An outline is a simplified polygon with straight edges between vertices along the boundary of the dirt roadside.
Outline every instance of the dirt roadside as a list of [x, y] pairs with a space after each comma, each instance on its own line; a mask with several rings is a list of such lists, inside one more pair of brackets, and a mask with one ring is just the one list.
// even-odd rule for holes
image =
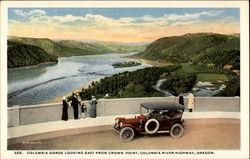
[[240, 150], [240, 119], [221, 119], [223, 118], [215, 119], [210, 119], [189, 119], [185, 121], [184, 133], [181, 138], [175, 139], [169, 136], [169, 134], [143, 135], [137, 135], [132, 141], [128, 142], [122, 142], [117, 134], [113, 130], [107, 131], [90, 133], [86, 133], [77, 135], [67, 136], [44, 140], [36, 141], [30, 144], [23, 144], [23, 143], [11, 145], [8, 146], [8, 149], [15, 150], [41, 150], [60, 149], [65, 150], [69, 149], [76, 150], [76, 149], [81, 150], [125, 150], [123, 149], [132, 150], [145, 150], [149, 149], [168, 150], [231, 150]]

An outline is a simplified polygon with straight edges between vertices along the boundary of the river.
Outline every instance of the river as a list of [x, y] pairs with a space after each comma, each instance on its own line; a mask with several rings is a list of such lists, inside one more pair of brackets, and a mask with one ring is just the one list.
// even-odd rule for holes
[[98, 80], [106, 76], [110, 76], [117, 73], [127, 71], [131, 71], [136, 70], [141, 68], [150, 67], [151, 65], [144, 63], [139, 66], [119, 68], [113, 68], [112, 64], [117, 62], [130, 61], [138, 61], [138, 60], [125, 58], [123, 57], [129, 55], [129, 54], [112, 53], [112, 54], [93, 55], [83, 56], [78, 56], [59, 58], [57, 64], [40, 65], [33, 67], [28, 67], [13, 69], [8, 69], [8, 107], [16, 105], [27, 105], [40, 104], [59, 96], [63, 95], [68, 92], [78, 89], [85, 86], [91, 82], [91, 81]]

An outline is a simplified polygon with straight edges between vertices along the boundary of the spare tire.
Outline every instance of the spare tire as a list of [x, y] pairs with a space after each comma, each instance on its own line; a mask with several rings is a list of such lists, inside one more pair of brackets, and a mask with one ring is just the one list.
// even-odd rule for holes
[[[145, 130], [148, 134], [152, 134], [156, 133], [159, 128], [159, 122], [155, 119], [152, 119], [148, 120], [145, 124]], [[155, 127], [151, 130], [149, 130], [149, 125], [153, 125], [151, 124], [155, 123]]]

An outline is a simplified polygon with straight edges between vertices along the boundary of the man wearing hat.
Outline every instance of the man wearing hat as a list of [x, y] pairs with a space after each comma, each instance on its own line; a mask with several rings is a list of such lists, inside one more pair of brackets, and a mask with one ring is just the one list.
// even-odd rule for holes
[[72, 101], [71, 105], [73, 106], [74, 113], [74, 117], [75, 121], [77, 119], [79, 119], [78, 116], [78, 112], [80, 111], [78, 111], [80, 103], [77, 98], [76, 94], [75, 93], [71, 94], [74, 95], [72, 97]]

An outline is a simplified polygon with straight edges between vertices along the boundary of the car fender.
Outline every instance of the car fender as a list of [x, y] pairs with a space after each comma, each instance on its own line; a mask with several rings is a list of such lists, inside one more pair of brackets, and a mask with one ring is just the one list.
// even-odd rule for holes
[[174, 121], [176, 122], [172, 122], [170, 126], [170, 128], [175, 124], [179, 124], [183, 126], [183, 122], [181, 121]]
[[130, 124], [124, 124], [120, 127], [122, 128], [126, 127], [130, 127], [134, 129], [136, 128], [132, 125]]

